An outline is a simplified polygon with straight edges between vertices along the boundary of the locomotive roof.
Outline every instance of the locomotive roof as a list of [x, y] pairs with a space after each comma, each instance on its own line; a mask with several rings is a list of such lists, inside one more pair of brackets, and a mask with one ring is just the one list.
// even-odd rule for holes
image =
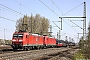
[[40, 36], [37, 34], [32, 34], [32, 35], [36, 36]]
[[53, 37], [48, 37], [51, 38], [55, 38]]

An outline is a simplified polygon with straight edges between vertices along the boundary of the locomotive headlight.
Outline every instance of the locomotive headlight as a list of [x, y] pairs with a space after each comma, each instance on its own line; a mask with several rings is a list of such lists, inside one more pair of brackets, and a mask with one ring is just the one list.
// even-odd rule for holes
[[22, 40], [19, 40], [19, 42], [22, 42]]
[[60, 44], [62, 44], [61, 42]]
[[17, 40], [13, 40], [11, 41], [15, 41]]

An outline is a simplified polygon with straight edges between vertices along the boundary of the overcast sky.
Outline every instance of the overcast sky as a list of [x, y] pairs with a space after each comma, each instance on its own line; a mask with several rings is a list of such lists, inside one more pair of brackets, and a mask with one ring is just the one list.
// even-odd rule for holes
[[[61, 17], [63, 13], [64, 14], [66, 15], [63, 15], [66, 16], [83, 16], [84, 6], [83, 2], [86, 2], [86, 18], [87, 16], [86, 21], [87, 19], [86, 25], [88, 28], [88, 24], [90, 20], [90, 0], [0, 0], [0, 33], [0, 38], [4, 39], [2, 38], [4, 38], [4, 29], [5, 31], [5, 39], [12, 39], [12, 35], [16, 28], [15, 27], [17, 19], [21, 18], [22, 16], [28, 14], [26, 15], [31, 16], [31, 12], [35, 17], [36, 14], [40, 14], [40, 15], [49, 19], [50, 22], [50, 26], [51, 24], [53, 28], [52, 29], [52, 33], [53, 31], [52, 35], [56, 35], [59, 30], [57, 27], [53, 27], [55, 26], [52, 21], [60, 21], [59, 17]], [[81, 29], [78, 27], [70, 27], [72, 26], [76, 26], [71, 22], [68, 20], [82, 20], [80, 17], [79, 19], [73, 18], [74, 19], [68, 18], [69, 19], [65, 18], [63, 19], [62, 28], [61, 35], [61, 39], [65, 39], [65, 37], [66, 35], [68, 39], [69, 37], [74, 38], [74, 41], [77, 42], [77, 39], [76, 38], [78, 34], [76, 33], [82, 33], [82, 29]], [[72, 21], [78, 25], [78, 26], [83, 27], [83, 22], [81, 21]], [[61, 28], [60, 22], [54, 22]], [[1, 17], [5, 17], [3, 18], [1, 18]], [[83, 34], [79, 35], [82, 36], [82, 35]], [[6, 19], [5, 18], [9, 18], [7, 19]], [[10, 19], [9, 21], [8, 19]], [[74, 8], [76, 9], [73, 9]], [[71, 10], [73, 11], [70, 11]], [[65, 13], [68, 13], [66, 14]]]

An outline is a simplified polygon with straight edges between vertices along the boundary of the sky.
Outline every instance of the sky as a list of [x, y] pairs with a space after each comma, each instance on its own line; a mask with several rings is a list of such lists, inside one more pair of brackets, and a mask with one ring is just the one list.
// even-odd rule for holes
[[[61, 29], [61, 22], [57, 22], [57, 21], [61, 21], [62, 20], [58, 17], [63, 17], [68, 16], [66, 17], [71, 16], [69, 17], [75, 16], [77, 17], [78, 16], [82, 17], [83, 15], [84, 8], [84, 4], [81, 3], [86, 2], [86, 28], [88, 28], [88, 24], [90, 20], [90, 14], [89, 10], [90, 12], [89, 6], [90, 8], [90, 0], [0, 0], [0, 38], [2, 39], [6, 38], [4, 39], [10, 39], [10, 40], [12, 39], [12, 35], [15, 31], [16, 27], [15, 28], [16, 24], [16, 21], [20, 18], [27, 14], [29, 16], [31, 16], [31, 12], [32, 13], [34, 17], [36, 14], [40, 14], [41, 16], [49, 19], [50, 25], [52, 25], [52, 33], [53, 31], [52, 35], [56, 37], [57, 33], [58, 31], [59, 33], [59, 29], [60, 28], [56, 27], [55, 26], [56, 23], [58, 27], [59, 26]], [[63, 19], [62, 24], [62, 30], [60, 32], [61, 38], [59, 39], [65, 40], [66, 35], [69, 41], [69, 38], [73, 39], [71, 38], [73, 38], [76, 43], [78, 40], [77, 38], [78, 34], [76, 33], [82, 33], [82, 29], [81, 29], [78, 27], [73, 27], [71, 26], [76, 26], [71, 22], [69, 21], [72, 20], [83, 20], [80, 18], [63, 18], [62, 21]], [[83, 22], [81, 21], [72, 21], [76, 24], [81, 27], [83, 27]], [[53, 22], [52, 21], [56, 22], [55, 23], [55, 25]], [[64, 14], [66, 15], [62, 16]], [[79, 35], [82, 36], [82, 34]], [[64, 13], [68, 13], [66, 14]]]

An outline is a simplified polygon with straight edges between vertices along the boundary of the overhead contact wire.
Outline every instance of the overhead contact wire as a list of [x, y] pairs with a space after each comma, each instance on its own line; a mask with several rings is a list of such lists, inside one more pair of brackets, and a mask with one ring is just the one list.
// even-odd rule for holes
[[28, 9], [35, 13], [36, 13], [36, 12], [26, 6], [22, 4], [16, 0], [15, 0], [16, 2]]
[[3, 17], [0, 16], [0, 18], [2, 18], [13, 22], [17, 22], [14, 20]]
[[52, 2], [62, 14], [63, 14], [63, 13], [53, 1], [51, 0]]
[[12, 9], [1, 4], [0, 5], [6, 8], [10, 9], [10, 10], [22, 15], [25, 15], [23, 14], [22, 14]]
[[82, 2], [81, 4], [72, 9], [64, 14], [63, 15], [63, 16], [72, 11], [83, 4]]
[[40, 0], [38, 0], [50, 10], [57, 16], [59, 17], [60, 16], [56, 13], [45, 4]]

